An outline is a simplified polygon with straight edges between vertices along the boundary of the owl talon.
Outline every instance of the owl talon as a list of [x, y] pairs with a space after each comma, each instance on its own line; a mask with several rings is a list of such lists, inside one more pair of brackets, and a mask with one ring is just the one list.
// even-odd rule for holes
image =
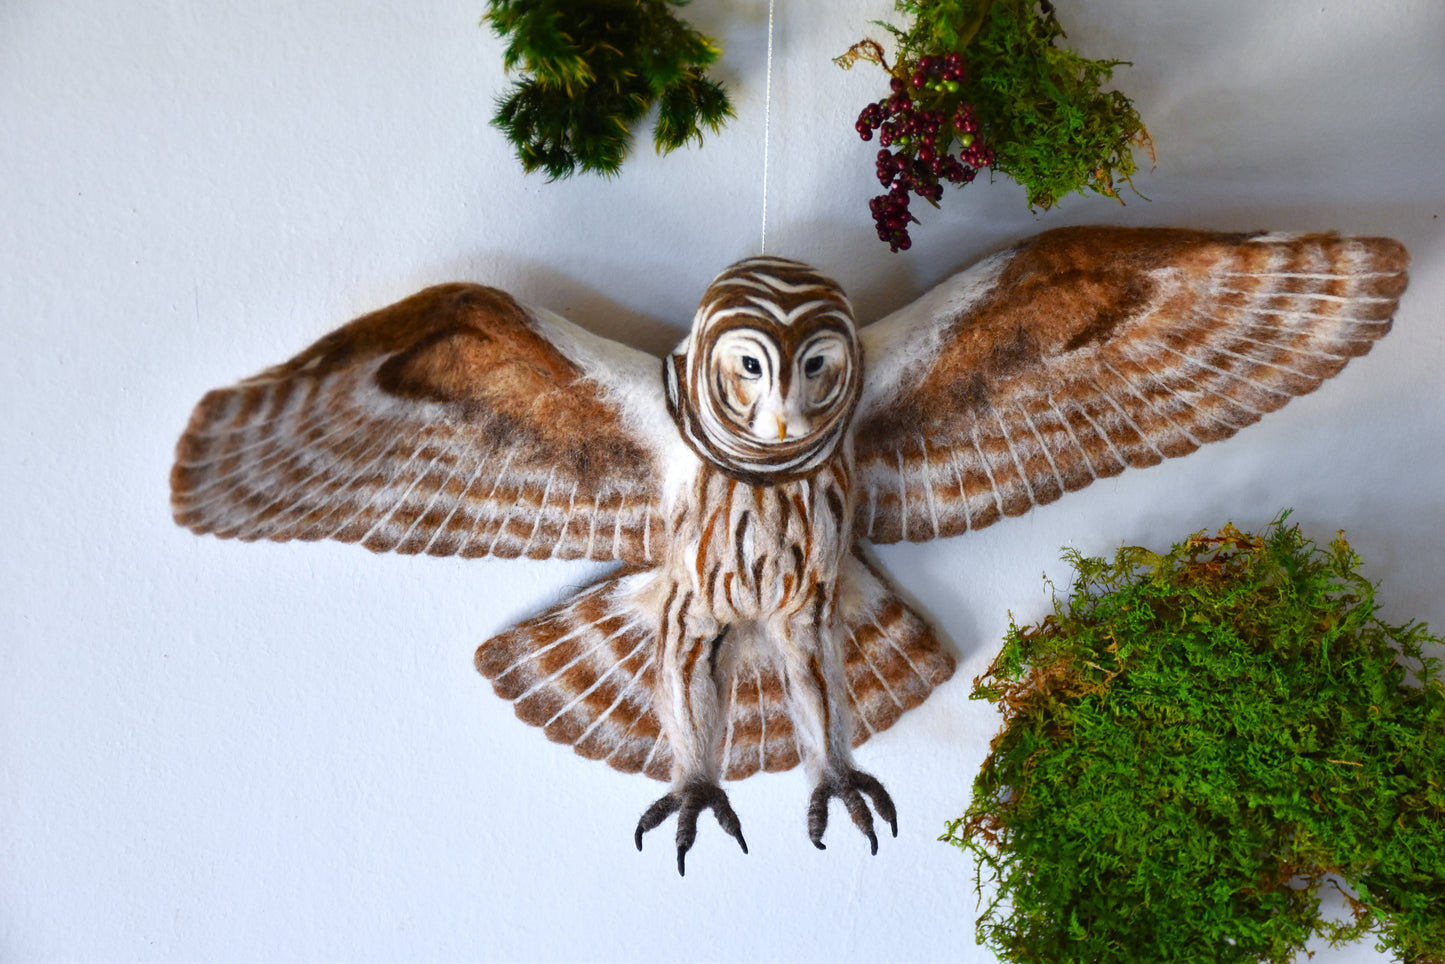
[[643, 813], [636, 828], [634, 837], [636, 848], [641, 852], [643, 848], [643, 837], [644, 833], [658, 826], [669, 816], [680, 808], [681, 802], [678, 793], [670, 793], [656, 801]]
[[888, 821], [893, 836], [897, 838], [897, 823], [896, 810], [890, 797], [880, 782], [870, 774], [850, 768], [841, 773], [826, 775], [811, 795], [808, 813], [809, 834], [812, 842], [819, 850], [826, 849], [822, 841], [827, 825], [829, 799], [835, 796], [842, 800], [852, 820], [869, 841], [871, 854], [876, 855], [878, 846], [873, 817], [863, 794], [870, 798], [879, 816]]
[[685, 855], [696, 839], [698, 817], [703, 809], [711, 809], [723, 830], [737, 840], [744, 854], [748, 854], [748, 848], [742, 833], [739, 819], [731, 807], [724, 791], [713, 783], [691, 783], [656, 800], [644, 813], [637, 824], [634, 840], [640, 852], [644, 833], [658, 826], [675, 812], [679, 815], [676, 837], [678, 871], [680, 875], [685, 875]]

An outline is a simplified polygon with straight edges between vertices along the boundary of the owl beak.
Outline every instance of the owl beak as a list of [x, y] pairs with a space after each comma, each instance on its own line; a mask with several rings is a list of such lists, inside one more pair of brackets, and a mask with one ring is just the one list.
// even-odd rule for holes
[[787, 431], [787, 426], [785, 418], [781, 416], [777, 416], [778, 436], [779, 441], [782, 441], [786, 439]]

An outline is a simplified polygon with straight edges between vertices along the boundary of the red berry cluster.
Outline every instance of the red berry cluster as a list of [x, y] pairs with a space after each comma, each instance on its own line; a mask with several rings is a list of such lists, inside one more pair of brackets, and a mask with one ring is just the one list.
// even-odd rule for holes
[[889, 191], [869, 201], [879, 237], [895, 252], [912, 246], [906, 225], [917, 220], [908, 211], [911, 192], [937, 205], [944, 191], [940, 179], [962, 185], [973, 181], [979, 169], [993, 163], [993, 152], [976, 136], [979, 128], [970, 104], [963, 102], [962, 88], [966, 78], [965, 62], [957, 52], [941, 57], [923, 56], [910, 74], [900, 68], [891, 81], [891, 96], [864, 108], [854, 127], [864, 141], [871, 140], [876, 129], [883, 149], [878, 152], [876, 171], [880, 183]]

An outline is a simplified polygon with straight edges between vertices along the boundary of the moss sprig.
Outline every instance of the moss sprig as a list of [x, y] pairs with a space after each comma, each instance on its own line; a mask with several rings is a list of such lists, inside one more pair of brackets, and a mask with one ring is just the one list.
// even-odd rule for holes
[[[879, 132], [878, 179], [888, 191], [871, 204], [879, 235], [895, 251], [910, 247], [908, 226], [918, 220], [907, 210], [910, 193], [937, 205], [942, 193], [940, 179], [961, 185], [971, 182], [980, 169], [991, 168], [1023, 185], [1029, 206], [1049, 209], [1068, 193], [1092, 191], [1118, 200], [1117, 183], [1128, 182], [1136, 170], [1134, 148], [1154, 149], [1141, 119], [1126, 94], [1102, 89], [1122, 61], [1089, 59], [1058, 43], [1065, 36], [1051, 3], [1032, 0], [896, 0], [895, 7], [909, 20], [903, 29], [880, 23], [894, 36], [897, 60], [889, 67], [877, 42], [862, 41], [837, 60], [846, 67], [861, 59], [880, 64], [890, 75], [890, 96], [864, 108], [855, 126], [864, 141]], [[960, 63], [955, 83], [939, 86], [936, 65], [954, 60]]]
[[[1164, 554], [1125, 547], [1110, 561], [1067, 552], [1074, 574], [1071, 592], [1039, 626], [1011, 627], [1001, 654], [975, 685], [973, 697], [996, 703], [1005, 721], [975, 782], [972, 804], [942, 838], [976, 857], [976, 886], [993, 894], [977, 923], [977, 938], [1006, 961], [1287, 962], [1317, 933], [1338, 944], [1373, 935], [1379, 948], [1418, 964], [1445, 961], [1445, 693], [1439, 660], [1428, 653], [1442, 642], [1420, 624], [1391, 625], [1378, 618], [1374, 587], [1358, 571], [1360, 560], [1342, 536], [1321, 548], [1280, 519], [1258, 537], [1227, 526], [1214, 536], [1199, 533]], [[1319, 892], [1340, 885], [1351, 914], [1344, 922], [1320, 917]]]
[[526, 172], [544, 171], [549, 179], [564, 178], [578, 171], [614, 176], [631, 148], [634, 130], [656, 104], [653, 144], [662, 155], [703, 138], [703, 127], [716, 133], [735, 114], [723, 86], [707, 78], [705, 69], [719, 57], [719, 46], [678, 19], [669, 8], [684, 6], [689, 0], [592, 0], [581, 4], [564, 0], [490, 0], [484, 20], [506, 41], [504, 68], [523, 75], [499, 101], [493, 123], [505, 132]]

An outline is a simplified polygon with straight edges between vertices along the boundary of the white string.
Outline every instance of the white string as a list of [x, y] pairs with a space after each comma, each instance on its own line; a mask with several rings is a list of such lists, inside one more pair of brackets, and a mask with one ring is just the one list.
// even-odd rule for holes
[[765, 122], [763, 160], [761, 233], [759, 253], [766, 254], [766, 248], [770, 125], [771, 97], [771, 84], [774, 31], [774, 10], [775, 0], [768, 0], [768, 32], [765, 92]]

